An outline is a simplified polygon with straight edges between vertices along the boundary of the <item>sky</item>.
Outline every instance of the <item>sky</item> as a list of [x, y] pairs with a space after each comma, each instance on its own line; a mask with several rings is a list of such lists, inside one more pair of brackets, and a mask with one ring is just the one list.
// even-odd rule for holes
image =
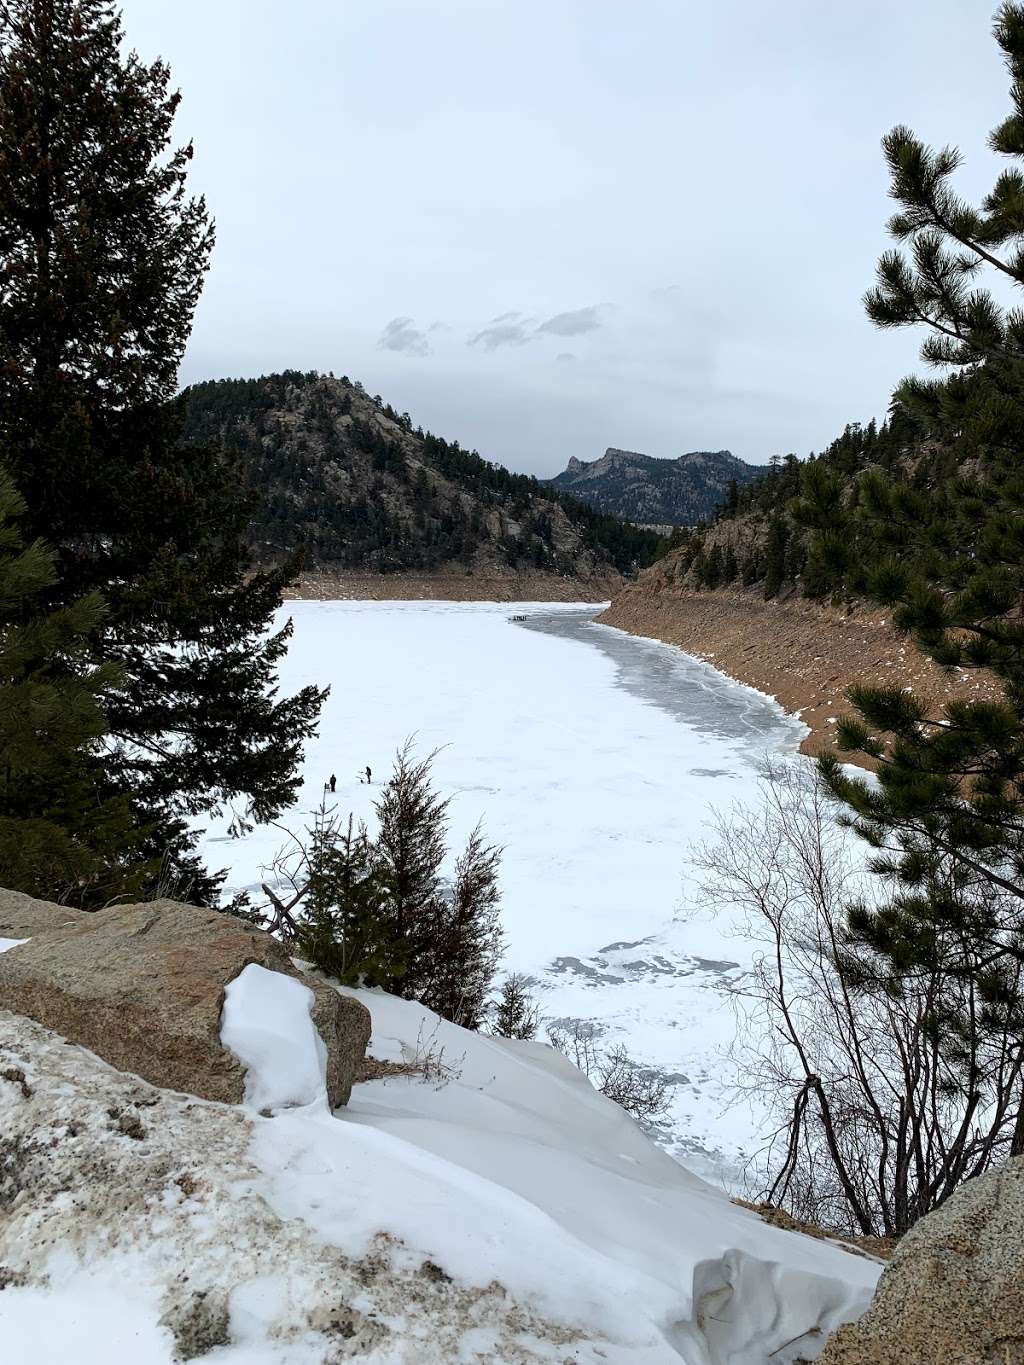
[[1008, 112], [1007, 79], [989, 29], [995, 0], [861, 0], [855, 5], [792, 0], [288, 0], [123, 0], [126, 39], [145, 59], [164, 56], [183, 95], [177, 137], [196, 143], [191, 186], [206, 196], [219, 238], [182, 373], [183, 382], [301, 368], [349, 375], [427, 428], [516, 469], [545, 476], [616, 446], [668, 458], [692, 449], [727, 448], [750, 462], [823, 448], [850, 421], [884, 416], [892, 387], [920, 366], [913, 332], [877, 333], [861, 309], [892, 209], [878, 140], [891, 125], [905, 122], [930, 143], [957, 143], [967, 156], [959, 188], [977, 199], [992, 183], [996, 166], [985, 135]]

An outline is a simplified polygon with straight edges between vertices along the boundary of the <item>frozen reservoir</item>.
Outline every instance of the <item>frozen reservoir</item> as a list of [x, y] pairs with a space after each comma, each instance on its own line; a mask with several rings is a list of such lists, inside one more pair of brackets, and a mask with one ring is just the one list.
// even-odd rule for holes
[[[657, 1135], [665, 1148], [707, 1177], [734, 1184], [744, 1159], [756, 1147], [760, 1118], [734, 1097], [728, 1051], [734, 1032], [733, 992], [741, 990], [751, 951], [726, 918], [702, 914], [685, 870], [687, 847], [704, 836], [709, 811], [754, 794], [757, 762], [765, 752], [795, 751], [804, 728], [775, 704], [672, 647], [635, 638], [593, 621], [601, 608], [572, 605], [338, 601], [288, 603], [296, 632], [281, 672], [285, 691], [310, 682], [331, 685], [318, 736], [308, 747], [302, 795], [283, 823], [300, 830], [320, 800], [327, 777], [337, 774], [336, 806], [373, 824], [372, 804], [398, 745], [415, 734], [418, 752], [439, 749], [433, 773], [441, 794], [451, 795], [451, 844], [456, 850], [481, 816], [490, 839], [504, 846], [502, 878], [507, 970], [529, 974], [546, 1018], [590, 1020], [606, 1042], [623, 1042], [637, 1059], [672, 1078], [672, 1109]], [[209, 831], [204, 847], [211, 866], [229, 868], [228, 889], [258, 888], [262, 870], [283, 841], [282, 830], [263, 826], [239, 841], [227, 838], [227, 820]], [[373, 785], [358, 779], [369, 764]]]

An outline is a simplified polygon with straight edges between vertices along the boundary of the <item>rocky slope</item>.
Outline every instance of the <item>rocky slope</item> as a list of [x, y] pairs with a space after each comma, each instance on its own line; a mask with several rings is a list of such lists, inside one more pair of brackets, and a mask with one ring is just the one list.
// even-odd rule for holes
[[[600, 601], [610, 584], [653, 560], [661, 547], [656, 534], [629, 526], [527, 476], [514, 474], [459, 446], [413, 427], [412, 421], [345, 378], [288, 372], [253, 380], [210, 381], [186, 390], [186, 440], [222, 439], [256, 496], [251, 533], [261, 558], [272, 561], [302, 546], [307, 567], [324, 575], [443, 575], [466, 582], [479, 577], [513, 585], [520, 576], [533, 576], [569, 585], [569, 597], [580, 592], [571, 585], [597, 584], [581, 594]], [[509, 596], [524, 596], [510, 586]]]
[[662, 459], [609, 447], [601, 458], [587, 463], [572, 457], [565, 471], [549, 482], [552, 486], [583, 500], [596, 509], [642, 525], [669, 526], [691, 526], [708, 517], [726, 497], [732, 480], [741, 486], [764, 471], [733, 456], [728, 450], [690, 452], [675, 459]]

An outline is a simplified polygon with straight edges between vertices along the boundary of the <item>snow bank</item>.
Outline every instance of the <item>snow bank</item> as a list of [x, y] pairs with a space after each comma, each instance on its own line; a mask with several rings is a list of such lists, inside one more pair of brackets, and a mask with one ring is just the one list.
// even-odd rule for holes
[[4, 952], [14, 947], [27, 940], [0, 937], [0, 953]]
[[[407, 1069], [356, 1087], [350, 1106], [332, 1115], [321, 1101], [322, 1061], [309, 1039], [306, 987], [256, 968], [234, 982], [225, 1011], [225, 1036], [249, 1065], [253, 1094], [245, 1107], [232, 1108], [152, 1089], [24, 1019], [0, 1012], [0, 1063], [23, 1070], [27, 1085], [0, 1082], [0, 1143], [8, 1143], [7, 1219], [0, 1229], [0, 1260], [8, 1285], [0, 1295], [0, 1340], [4, 1365], [62, 1359], [75, 1332], [88, 1338], [88, 1360], [164, 1365], [202, 1353], [211, 1365], [322, 1365], [355, 1357], [374, 1365], [530, 1364], [627, 1365], [784, 1365], [817, 1355], [825, 1334], [866, 1307], [880, 1266], [826, 1244], [769, 1227], [654, 1147], [637, 1126], [550, 1047], [471, 1035], [413, 1004], [375, 992], [354, 992], [373, 1016], [372, 1055]], [[264, 1118], [263, 1101], [306, 1105]]]
[[326, 1049], [309, 1015], [314, 1002], [313, 992], [300, 981], [251, 963], [226, 988], [221, 1023], [221, 1042], [246, 1066], [245, 1103], [260, 1112], [326, 1101]]
[[[374, 1018], [371, 1054], [384, 1060], [427, 1063], [432, 1080], [390, 1078], [359, 1087], [340, 1122], [297, 1115], [260, 1128], [254, 1142], [254, 1157], [270, 1179], [270, 1203], [283, 1217], [301, 1217], [331, 1244], [356, 1249], [382, 1221], [408, 1245], [416, 1246], [459, 1281], [480, 1287], [496, 1279], [514, 1296], [567, 1327], [594, 1331], [627, 1351], [626, 1360], [748, 1365], [813, 1358], [829, 1330], [864, 1310], [878, 1276], [878, 1265], [826, 1244], [770, 1227], [657, 1149], [622, 1110], [596, 1093], [577, 1069], [547, 1045], [486, 1038], [450, 1025], [417, 1004], [363, 990], [355, 993]], [[361, 1195], [370, 1186], [378, 1193], [372, 1209]], [[345, 1178], [323, 1180], [325, 1167]]]

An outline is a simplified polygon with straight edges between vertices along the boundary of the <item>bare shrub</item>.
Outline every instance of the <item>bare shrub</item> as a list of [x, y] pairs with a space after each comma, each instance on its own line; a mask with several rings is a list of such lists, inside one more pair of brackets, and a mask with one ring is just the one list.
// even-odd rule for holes
[[465, 1061], [465, 1053], [456, 1058], [448, 1058], [446, 1047], [438, 1041], [438, 1024], [428, 1032], [424, 1020], [418, 1028], [416, 1045], [409, 1062], [412, 1069], [421, 1076], [424, 1083], [432, 1085], [436, 1089], [440, 1089], [461, 1077]]
[[[771, 759], [764, 764], [758, 808], [737, 807], [715, 818], [716, 842], [696, 848], [690, 861], [700, 871], [706, 903], [743, 914], [746, 934], [762, 946], [743, 1000], [743, 1025], [737, 1056], [747, 1085], [764, 1100], [776, 1126], [763, 1156], [768, 1170], [758, 1197], [806, 1222], [869, 1236], [897, 1236], [946, 1199], [963, 1180], [979, 1174], [1008, 1151], [1016, 1115], [1022, 1063], [1021, 1040], [984, 1017], [969, 980], [944, 968], [946, 946], [938, 934], [929, 970], [914, 972], [896, 988], [868, 950], [846, 938], [846, 906], [864, 893], [865, 879], [850, 861], [846, 834], [835, 823], [829, 797], [806, 766]], [[957, 1018], [956, 1036], [935, 1021]]]
[[547, 1031], [550, 1043], [581, 1070], [599, 1092], [615, 1102], [640, 1123], [651, 1123], [667, 1111], [669, 1100], [669, 1083], [653, 1069], [643, 1067], [630, 1057], [623, 1045], [615, 1044], [606, 1048], [599, 1043], [596, 1028], [586, 1021], [576, 1019], [550, 1026]]

